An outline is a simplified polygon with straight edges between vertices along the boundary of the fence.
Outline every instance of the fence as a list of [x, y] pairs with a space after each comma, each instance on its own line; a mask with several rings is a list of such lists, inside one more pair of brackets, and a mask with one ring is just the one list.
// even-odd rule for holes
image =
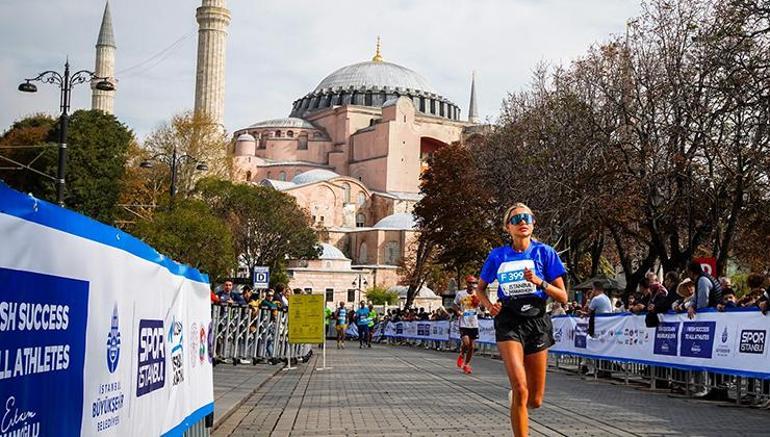
[[310, 345], [292, 345], [288, 343], [288, 313], [286, 308], [280, 309], [274, 309], [266, 307], [256, 308], [249, 306], [225, 305], [212, 305], [212, 325], [214, 364], [226, 363], [235, 365], [265, 363], [275, 364], [279, 362], [305, 362], [309, 359], [312, 352]]
[[[756, 310], [728, 313], [702, 312], [692, 321], [685, 315], [665, 315], [657, 328], [646, 328], [643, 317], [626, 314], [595, 318], [592, 335], [588, 335], [589, 320], [584, 318], [558, 317], [553, 319], [556, 344], [550, 349], [549, 364], [561, 369], [575, 371], [583, 377], [622, 379], [626, 383], [641, 383], [653, 388], [670, 390], [685, 395], [706, 395], [714, 399], [731, 399], [739, 403], [767, 403], [770, 398], [770, 363], [765, 345], [770, 319]], [[375, 336], [380, 341], [393, 344], [455, 351], [459, 350], [459, 330], [456, 322], [436, 321], [432, 322], [389, 322], [378, 325]], [[480, 337], [476, 344], [480, 354], [495, 356], [493, 320], [481, 319], [480, 324]]]

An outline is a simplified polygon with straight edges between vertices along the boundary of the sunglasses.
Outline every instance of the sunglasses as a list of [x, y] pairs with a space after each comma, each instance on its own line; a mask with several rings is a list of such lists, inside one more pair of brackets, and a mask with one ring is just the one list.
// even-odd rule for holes
[[535, 219], [533, 215], [529, 213], [520, 213], [510, 217], [509, 224], [516, 225], [523, 221], [529, 225], [533, 224]]

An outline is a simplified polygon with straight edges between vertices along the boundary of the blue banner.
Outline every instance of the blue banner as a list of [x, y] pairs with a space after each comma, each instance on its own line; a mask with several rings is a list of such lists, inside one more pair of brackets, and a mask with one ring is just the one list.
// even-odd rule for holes
[[63, 430], [79, 430], [81, 426], [83, 401], [83, 377], [89, 286], [88, 282], [22, 271], [0, 268], [0, 399], [2, 411], [0, 435], [57, 435]]

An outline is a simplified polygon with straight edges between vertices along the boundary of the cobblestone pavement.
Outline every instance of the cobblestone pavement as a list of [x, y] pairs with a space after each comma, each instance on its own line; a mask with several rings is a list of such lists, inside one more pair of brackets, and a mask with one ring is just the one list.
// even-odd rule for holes
[[[316, 357], [296, 370], [282, 371], [269, 379], [219, 426], [213, 436], [454, 436], [510, 436], [507, 394], [509, 386], [500, 361], [474, 357], [474, 375], [465, 375], [454, 366], [456, 355], [413, 348], [376, 345], [371, 349], [360, 350], [351, 343], [346, 350], [329, 349], [328, 364], [332, 370], [315, 370], [321, 361]], [[582, 380], [573, 374], [555, 370], [549, 372], [544, 406], [531, 413], [531, 436], [766, 436], [770, 427], [770, 415], [767, 411], [719, 406], [713, 403], [683, 399], [604, 381]]]

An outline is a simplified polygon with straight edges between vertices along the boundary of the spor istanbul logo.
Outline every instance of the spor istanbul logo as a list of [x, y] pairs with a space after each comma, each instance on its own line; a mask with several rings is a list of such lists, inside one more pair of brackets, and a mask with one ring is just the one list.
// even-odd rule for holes
[[111, 328], [108, 334], [107, 345], [107, 367], [110, 373], [114, 373], [118, 366], [120, 354], [121, 335], [119, 329], [119, 321], [117, 304], [115, 304], [112, 315], [111, 324]]

